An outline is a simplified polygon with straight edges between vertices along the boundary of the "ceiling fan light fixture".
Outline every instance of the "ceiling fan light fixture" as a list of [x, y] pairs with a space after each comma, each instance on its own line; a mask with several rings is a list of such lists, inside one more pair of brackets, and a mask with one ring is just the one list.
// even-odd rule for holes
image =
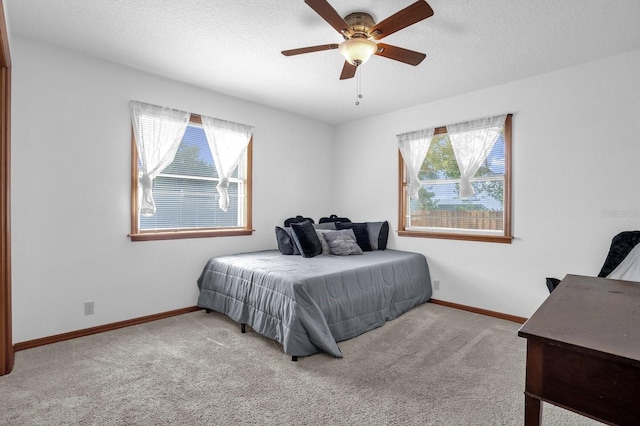
[[377, 50], [377, 45], [372, 41], [365, 38], [357, 37], [353, 37], [341, 43], [339, 47], [340, 53], [345, 57], [346, 61], [355, 66], [358, 66], [366, 62]]

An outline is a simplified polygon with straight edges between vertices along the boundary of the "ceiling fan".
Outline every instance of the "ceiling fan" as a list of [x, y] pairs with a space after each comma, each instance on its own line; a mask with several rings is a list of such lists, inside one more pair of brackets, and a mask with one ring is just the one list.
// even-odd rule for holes
[[395, 46], [377, 42], [376, 41], [434, 15], [433, 11], [426, 1], [420, 0], [405, 8], [376, 24], [371, 15], [364, 12], [353, 12], [342, 18], [332, 6], [325, 0], [304, 0], [308, 5], [346, 39], [340, 44], [335, 43], [301, 48], [282, 51], [282, 55], [289, 56], [326, 50], [338, 49], [346, 59], [340, 76], [340, 80], [354, 77], [358, 66], [367, 61], [373, 54], [416, 66], [425, 58], [425, 54]]

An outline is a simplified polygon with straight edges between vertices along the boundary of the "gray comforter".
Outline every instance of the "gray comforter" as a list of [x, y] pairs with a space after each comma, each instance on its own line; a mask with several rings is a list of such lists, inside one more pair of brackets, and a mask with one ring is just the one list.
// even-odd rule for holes
[[197, 306], [224, 313], [235, 321], [249, 325], [253, 330], [282, 344], [285, 352], [293, 356], [309, 355], [323, 351], [337, 357], [343, 356], [336, 342], [348, 339], [380, 326], [430, 298], [432, 291], [426, 258], [422, 254], [392, 250], [367, 252], [363, 255], [343, 256], [323, 255], [311, 258], [281, 255], [278, 250], [271, 250], [216, 257], [209, 260], [197, 282], [200, 290]]

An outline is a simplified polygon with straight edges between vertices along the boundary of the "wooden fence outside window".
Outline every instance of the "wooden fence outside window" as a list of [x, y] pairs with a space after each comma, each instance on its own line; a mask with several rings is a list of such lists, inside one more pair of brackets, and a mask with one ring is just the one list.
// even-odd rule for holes
[[411, 215], [411, 227], [431, 227], [457, 229], [501, 230], [504, 229], [504, 211], [465, 211], [433, 210], [431, 211], [425, 211], [413, 212]]

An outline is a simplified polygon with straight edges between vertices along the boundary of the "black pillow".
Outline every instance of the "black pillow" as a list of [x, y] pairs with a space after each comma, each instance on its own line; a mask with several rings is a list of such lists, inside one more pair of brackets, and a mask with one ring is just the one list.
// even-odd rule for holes
[[336, 222], [336, 229], [352, 229], [355, 235], [357, 243], [363, 251], [372, 251], [372, 248], [369, 237], [369, 233], [366, 223], [340, 222]]
[[562, 280], [560, 280], [556, 278], [546, 278], [546, 284], [548, 289], [550, 293], [556, 288], [561, 281]]
[[366, 222], [369, 238], [370, 243], [373, 250], [385, 250], [387, 246], [388, 237], [389, 229], [389, 225], [387, 221], [382, 222]]
[[301, 254], [298, 250], [292, 237], [292, 232], [291, 228], [284, 228], [277, 226], [275, 228], [276, 237], [279, 251], [285, 255], [290, 255]]
[[320, 240], [312, 223], [308, 221], [297, 223], [292, 223], [291, 227], [293, 231], [292, 235], [295, 243], [303, 257], [307, 257], [308, 258], [316, 256], [322, 253], [322, 245]]

